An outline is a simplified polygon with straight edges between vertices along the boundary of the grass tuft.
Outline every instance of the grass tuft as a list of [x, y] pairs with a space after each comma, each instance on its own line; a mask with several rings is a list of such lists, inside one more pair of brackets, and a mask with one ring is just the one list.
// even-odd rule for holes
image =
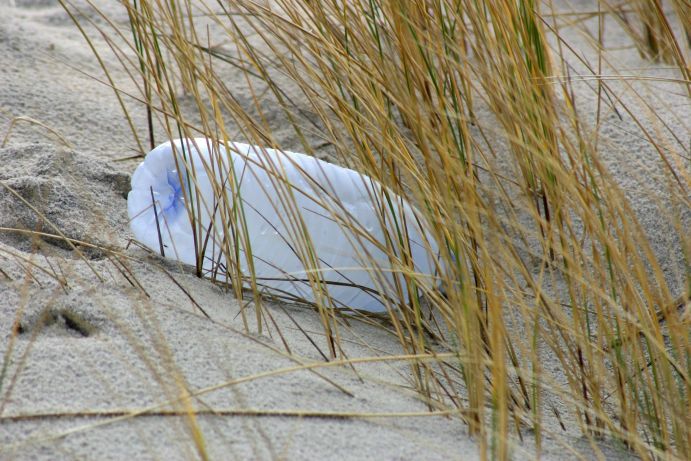
[[[690, 459], [691, 455], [691, 355], [689, 319], [683, 308], [691, 291], [688, 224], [690, 174], [687, 133], [674, 132], [645, 84], [664, 84], [687, 96], [691, 82], [684, 41], [677, 40], [673, 22], [688, 19], [682, 2], [672, 2], [677, 14], [663, 10], [661, 2], [598, 3], [595, 13], [571, 12], [534, 1], [396, 0], [294, 0], [215, 2], [185, 0], [121, 2], [129, 16], [129, 35], [110, 21], [90, 21], [68, 0], [60, 0], [76, 22], [88, 21], [108, 42], [141, 94], [136, 97], [146, 106], [150, 141], [203, 135], [212, 140], [215, 157], [209, 169], [224, 168], [218, 147], [235, 140], [284, 149], [277, 140], [286, 138], [312, 156], [324, 148], [335, 161], [369, 175], [414, 203], [440, 245], [437, 285], [414, 271], [402, 233], [392, 236], [385, 248], [399, 283], [397, 299], [388, 299], [387, 330], [398, 338], [418, 393], [434, 409], [461, 417], [492, 459], [508, 459], [511, 439], [528, 427], [535, 431], [538, 451], [544, 435], [565, 427], [561, 407], [566, 404], [581, 433], [590, 438], [614, 437], [642, 458]], [[210, 276], [232, 287], [237, 298], [252, 294], [258, 331], [263, 324], [262, 286], [255, 274], [237, 178], [229, 175], [215, 185], [214, 203], [205, 203], [196, 187], [193, 165], [185, 161], [188, 212], [195, 229], [198, 275], [203, 275], [203, 254], [213, 240], [228, 263]], [[664, 267], [648, 229], [639, 222], [634, 199], [612, 167], [601, 131], [608, 118], [627, 122], [630, 135], [644, 140], [661, 167], [656, 177], [664, 193], [649, 192], [649, 199], [672, 225], [683, 261], [681, 268]], [[329, 360], [341, 357], [341, 317], [319, 274], [321, 266], [299, 212], [289, 213], [288, 239], [304, 263], [324, 330]], [[636, 76], [619, 67], [604, 43], [609, 29], [622, 28], [646, 57], [673, 65], [675, 77]], [[275, 185], [282, 208], [295, 211], [293, 191], [279, 182]], [[219, 211], [210, 229], [199, 225], [203, 208]], [[244, 94], [235, 93], [227, 79], [241, 78]], [[582, 24], [595, 16], [596, 37]], [[204, 456], [202, 434], [194, 432], [200, 456]], [[393, 204], [382, 199], [382, 220]], [[643, 24], [642, 34], [631, 23], [632, 14]], [[573, 30], [588, 38], [574, 42]], [[580, 89], [594, 80], [591, 93]], [[352, 363], [342, 358], [331, 363]]]

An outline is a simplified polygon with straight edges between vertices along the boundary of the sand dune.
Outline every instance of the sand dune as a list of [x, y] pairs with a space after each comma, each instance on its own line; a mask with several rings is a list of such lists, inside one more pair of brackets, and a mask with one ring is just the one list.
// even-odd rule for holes
[[[480, 446], [459, 420], [443, 415], [410, 416], [430, 410], [412, 390], [410, 369], [404, 362], [364, 363], [349, 367], [322, 367], [327, 346], [317, 313], [304, 307], [267, 303], [270, 315], [262, 334], [244, 333], [240, 304], [227, 290], [195, 277], [192, 271], [128, 243], [126, 196], [136, 161], [119, 159], [133, 155], [137, 147], [112, 90], [101, 82], [103, 74], [76, 28], [56, 0], [0, 0], [0, 141], [14, 116], [28, 117], [50, 128], [60, 137], [40, 125], [19, 119], [0, 155], [0, 181], [16, 190], [35, 210], [5, 189], [0, 187], [0, 227], [64, 233], [68, 238], [108, 246], [110, 252], [47, 238], [39, 239], [18, 231], [0, 230], [0, 352], [10, 357], [0, 393], [0, 459], [182, 459], [197, 457], [191, 423], [182, 408], [194, 408], [211, 459], [476, 459]], [[682, 290], [685, 269], [679, 244], [644, 190], [663, 186], [650, 181], [659, 166], [647, 143], [626, 134], [632, 122], [611, 117], [609, 129], [612, 154], [607, 160], [625, 184], [665, 268], [670, 283]], [[401, 355], [399, 342], [376, 328], [357, 321], [340, 325], [347, 358]], [[567, 443], [588, 456], [594, 453], [576, 431], [559, 432], [543, 441], [543, 459], [571, 459], [574, 453], [562, 446]], [[528, 433], [524, 442], [515, 441], [514, 459], [532, 458], [533, 441]], [[141, 136], [145, 139], [145, 113], [129, 100]], [[632, 68], [647, 65], [632, 48], [621, 55]], [[601, 448], [608, 458], [627, 458], [628, 454], [604, 444]], [[688, 121], [669, 117], [682, 136], [688, 136]], [[311, 370], [291, 370], [308, 363], [322, 365]], [[682, 220], [691, 226], [691, 211], [681, 211]], [[286, 133], [285, 148], [294, 148], [295, 140]], [[37, 219], [36, 210], [49, 219], [52, 225]], [[186, 389], [194, 395], [181, 405]], [[125, 21], [113, 4], [113, 16]]]

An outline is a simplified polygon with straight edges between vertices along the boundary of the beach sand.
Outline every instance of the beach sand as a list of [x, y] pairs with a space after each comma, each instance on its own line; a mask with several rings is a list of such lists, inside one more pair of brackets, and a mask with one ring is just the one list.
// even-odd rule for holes
[[[0, 352], [7, 367], [0, 391], [0, 459], [183, 459], [199, 457], [194, 441], [200, 436], [211, 459], [478, 459], [479, 445], [459, 419], [446, 416], [410, 416], [430, 409], [413, 391], [410, 367], [402, 361], [294, 370], [304, 364], [324, 364], [328, 348], [316, 311], [288, 304], [264, 303], [270, 317], [258, 335], [251, 301], [245, 300], [250, 333], [245, 332], [240, 304], [229, 291], [194, 276], [193, 271], [128, 243], [126, 196], [137, 161], [121, 159], [136, 154], [137, 147], [119, 104], [84, 39], [56, 0], [0, 0], [0, 141], [14, 117], [29, 117], [45, 126], [19, 119], [0, 153], [0, 179], [24, 198], [34, 209], [2, 187], [0, 191], [0, 227], [41, 231], [116, 248], [119, 258], [82, 245], [83, 259], [66, 242], [34, 238], [18, 231], [0, 230]], [[674, 228], [654, 197], [665, 190], [657, 154], [643, 138], [629, 134], [638, 131], [629, 116], [620, 119], [609, 111], [603, 119], [603, 142], [613, 147], [605, 160], [626, 189], [673, 289], [683, 290], [684, 262]], [[357, 320], [339, 326], [347, 358], [401, 355], [397, 339]], [[555, 425], [543, 441], [543, 459], [573, 459], [577, 450], [588, 458], [595, 454], [573, 423], [565, 433]], [[671, 83], [658, 85], [651, 102], [679, 136], [689, 138], [689, 100], [665, 98], [665, 91], [681, 91]], [[671, 75], [641, 58], [631, 46], [615, 53], [621, 64], [642, 74]], [[530, 432], [511, 449], [515, 460], [535, 456]], [[127, 100], [142, 139], [146, 140], [145, 108]], [[623, 450], [605, 442], [600, 448], [609, 459], [630, 457]], [[280, 131], [285, 149], [298, 148], [288, 130]], [[584, 82], [579, 97], [586, 108], [593, 95]], [[691, 226], [691, 212], [680, 210], [681, 225]], [[626, 98], [630, 95], [620, 82], [611, 83]], [[113, 4], [111, 13], [124, 23], [125, 18]], [[183, 409], [195, 408], [194, 425]], [[115, 70], [124, 88], [133, 84]], [[36, 210], [43, 214], [52, 224], [37, 219]], [[546, 357], [545, 368], [558, 367]], [[560, 407], [566, 419], [570, 410]]]

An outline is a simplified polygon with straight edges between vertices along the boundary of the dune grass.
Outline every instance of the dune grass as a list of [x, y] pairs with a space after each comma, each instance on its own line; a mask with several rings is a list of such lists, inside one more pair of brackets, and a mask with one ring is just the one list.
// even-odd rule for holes
[[[206, 136], [223, 145], [234, 139], [281, 149], [266, 113], [280, 111], [283, 128], [292, 127], [291, 139], [310, 155], [325, 147], [332, 160], [369, 175], [414, 203], [440, 245], [438, 287], [413, 271], [403, 239], [394, 239], [386, 249], [396, 274], [409, 288], [388, 302], [388, 326], [410, 358], [411, 374], [421, 397], [436, 411], [454, 411], [493, 460], [508, 458], [511, 439], [532, 428], [539, 451], [542, 435], [557, 431], [562, 419], [557, 407], [566, 404], [584, 436], [616, 438], [640, 458], [691, 458], [691, 354], [688, 298], [691, 286], [688, 222], [690, 171], [687, 133], [675, 133], [637, 85], [647, 79], [618, 72], [605, 45], [605, 17], [615, 18], [646, 57], [674, 66], [678, 76], [664, 79], [680, 94], [689, 96], [688, 38], [675, 35], [673, 26], [686, 8], [684, 2], [671, 2], [678, 15], [663, 9], [660, 2], [594, 3], [596, 10], [571, 14], [558, 5], [534, 1], [394, 0], [154, 1], [121, 2], [129, 16], [129, 29], [122, 28], [92, 4], [97, 21], [67, 0], [60, 0], [78, 25], [92, 20], [140, 92], [127, 95], [147, 107], [149, 146], [169, 138]], [[658, 156], [665, 194], [651, 198], [672, 224], [684, 263], [670, 278], [638, 219], [630, 196], [607, 165], [607, 143], [598, 140], [606, 116], [626, 118]], [[195, 245], [201, 256], [210, 231], [233, 235], [221, 248], [230, 266], [217, 274], [218, 281], [231, 284], [237, 297], [262, 298], [261, 281], [253, 277], [247, 231], [238, 199], [219, 183], [215, 206], [222, 210], [213, 230], [196, 226]], [[340, 358], [338, 315], [319, 276], [319, 265], [297, 216], [293, 241], [300, 249], [324, 328], [331, 360]], [[576, 44], [560, 31], [596, 16], [597, 30]], [[188, 198], [190, 220], [199, 222], [200, 196], [191, 183]], [[240, 74], [247, 84], [244, 95], [234, 94], [224, 78]], [[591, 80], [592, 99], [581, 102], [574, 87]], [[256, 324], [261, 330], [263, 305], [255, 303]], [[557, 369], [544, 368], [544, 357], [556, 357]], [[241, 272], [239, 258], [247, 258], [250, 273]], [[594, 51], [594, 61], [584, 58], [583, 45]], [[291, 198], [287, 190], [281, 199], [290, 210]], [[440, 353], [436, 361], [415, 358]]]

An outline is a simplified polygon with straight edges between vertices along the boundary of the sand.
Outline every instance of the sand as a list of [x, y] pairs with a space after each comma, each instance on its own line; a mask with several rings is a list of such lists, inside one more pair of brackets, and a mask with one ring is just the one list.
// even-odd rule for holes
[[[240, 304], [227, 290], [195, 277], [191, 270], [126, 243], [132, 237], [127, 227], [126, 196], [135, 161], [120, 160], [136, 152], [136, 144], [111, 89], [96, 80], [104, 77], [82, 37], [56, 0], [0, 0], [0, 141], [14, 116], [30, 117], [51, 128], [59, 137], [41, 125], [18, 121], [0, 155], [0, 180], [18, 192], [35, 210], [4, 189], [0, 190], [0, 227], [62, 232], [71, 238], [111, 246], [124, 255], [117, 260], [96, 249], [82, 248], [84, 259], [66, 242], [33, 239], [19, 232], [0, 231], [0, 353], [9, 359], [0, 395], [0, 459], [185, 459], [199, 457], [189, 419], [180, 412], [184, 389], [196, 394], [186, 403], [198, 411], [196, 418], [210, 459], [476, 459], [480, 447], [460, 421], [443, 416], [401, 416], [430, 410], [411, 389], [410, 367], [400, 362], [296, 371], [290, 369], [306, 363], [323, 363], [327, 347], [317, 312], [296, 305], [265, 304], [272, 318], [258, 335], [251, 304], [247, 310], [251, 333], [244, 333]], [[660, 206], [645, 191], [659, 191], [659, 161], [647, 142], [629, 134], [635, 127], [629, 116], [621, 120], [608, 112], [602, 139], [613, 147], [607, 161], [626, 189], [662, 263], [670, 284], [681, 291], [684, 269], [681, 249]], [[360, 321], [341, 326], [346, 353], [349, 358], [394, 355], [402, 353], [395, 339]], [[595, 456], [588, 442], [573, 431], [560, 433], [555, 426], [544, 442], [543, 459], [572, 459], [575, 449], [587, 457]], [[689, 138], [688, 100], [671, 101], [662, 95], [651, 99], [679, 136]], [[616, 56], [629, 68], [659, 74], [629, 46]], [[515, 441], [513, 459], [533, 457], [533, 440], [528, 433], [523, 443]], [[146, 134], [144, 109], [129, 102], [142, 137]], [[628, 458], [626, 452], [603, 443], [600, 448], [607, 458]], [[691, 225], [690, 210], [680, 210], [681, 225]], [[284, 148], [297, 148], [286, 129]], [[53, 225], [39, 222], [34, 211], [41, 211]], [[21, 332], [12, 340], [16, 320]], [[582, 99], [590, 97], [584, 84]]]

